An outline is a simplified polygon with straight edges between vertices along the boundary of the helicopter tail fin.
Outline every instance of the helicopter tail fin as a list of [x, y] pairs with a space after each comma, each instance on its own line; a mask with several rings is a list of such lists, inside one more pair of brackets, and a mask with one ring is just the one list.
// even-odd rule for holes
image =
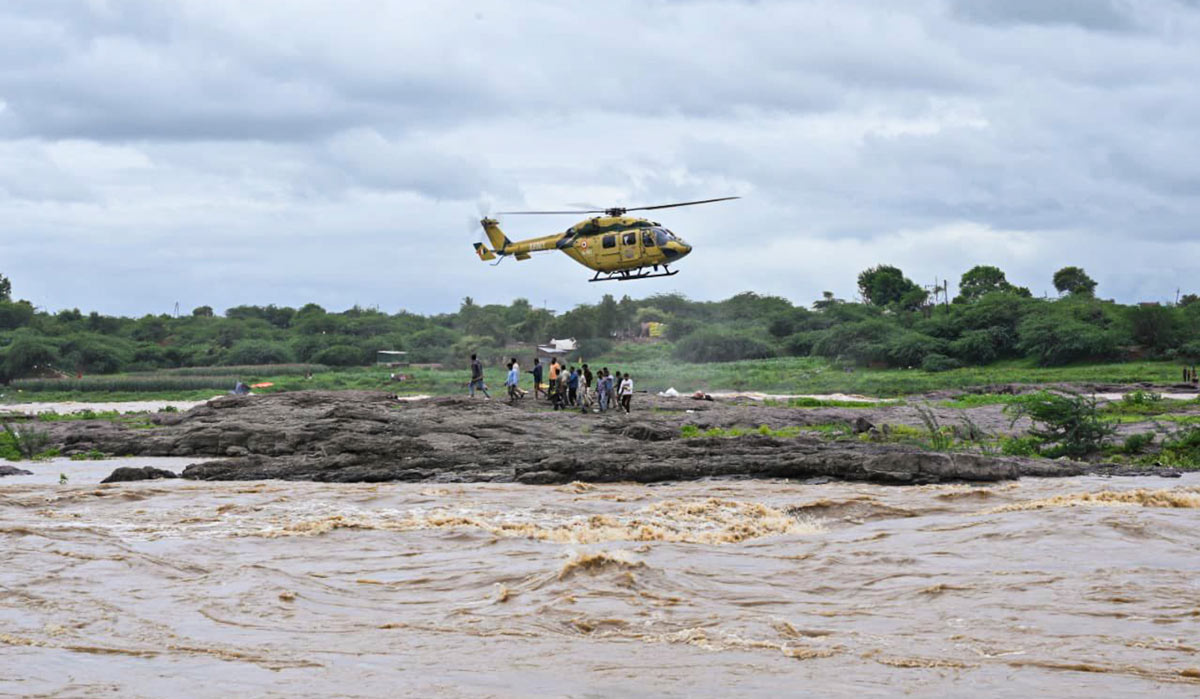
[[474, 246], [476, 252], [482, 261], [489, 261], [496, 258], [494, 252], [481, 243], [475, 243]]
[[488, 218], [483, 218], [481, 223], [488, 238], [495, 250], [503, 254], [506, 248], [511, 242], [500, 229], [496, 220]]

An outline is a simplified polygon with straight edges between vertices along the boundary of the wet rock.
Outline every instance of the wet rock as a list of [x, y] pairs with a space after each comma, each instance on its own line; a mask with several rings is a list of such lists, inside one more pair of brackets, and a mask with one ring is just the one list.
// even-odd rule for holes
[[1145, 466], [1107, 463], [1089, 465], [1086, 472], [1098, 475], [1117, 477], [1147, 477], [1178, 478], [1182, 477], [1182, 472], [1174, 468], [1159, 466]]
[[679, 431], [665, 426], [642, 423], [635, 423], [624, 428], [621, 432], [623, 436], [640, 441], [665, 441], [673, 439], [679, 436]]
[[34, 475], [31, 471], [26, 470], [7, 465], [0, 465], [0, 477], [6, 476], [23, 475]]
[[148, 467], [120, 467], [116, 469], [100, 483], [110, 483], [160, 479], [171, 478], [178, 478], [179, 476], [171, 471], [147, 466]]
[[867, 419], [859, 415], [852, 424], [852, 428], [855, 434], [860, 434], [869, 432], [875, 429], [875, 425], [873, 424]]
[[[184, 478], [210, 480], [280, 479], [337, 482], [398, 481], [564, 483], [573, 480], [654, 482], [718, 477], [829, 478], [894, 483], [927, 483], [960, 480], [991, 481], [1030, 475], [1070, 475], [1084, 472], [1082, 465], [961, 453], [943, 454], [902, 445], [854, 440], [826, 440], [812, 433], [785, 439], [753, 432], [736, 438], [681, 438], [680, 427], [697, 416], [673, 409], [670, 399], [646, 396], [633, 416], [546, 411], [544, 404], [529, 399], [511, 407], [504, 402], [454, 397], [401, 403], [387, 393], [356, 391], [309, 391], [255, 396], [225, 396], [142, 430], [100, 420], [50, 423], [51, 441], [69, 454], [94, 449], [113, 454], [211, 457], [216, 460], [190, 465], [181, 473]], [[874, 409], [799, 408], [718, 402], [706, 404], [702, 427], [781, 427], [821, 424], [915, 424], [916, 412], [899, 406]], [[1008, 424], [995, 405], [972, 412], [977, 423]], [[953, 412], [938, 418], [949, 423]]]

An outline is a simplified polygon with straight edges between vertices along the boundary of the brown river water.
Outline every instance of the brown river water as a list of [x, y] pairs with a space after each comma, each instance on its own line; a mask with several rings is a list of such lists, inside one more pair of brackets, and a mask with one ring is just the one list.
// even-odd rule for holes
[[980, 691], [989, 696], [1200, 696], [1200, 473], [1176, 480], [1080, 478], [997, 484], [906, 487], [755, 480], [570, 486], [152, 482], [99, 486], [97, 481], [121, 462], [181, 468], [179, 460], [127, 459], [90, 464], [62, 461], [32, 467], [39, 475], [0, 479], [0, 694], [63, 696], [403, 696], [448, 697], [571, 696], [951, 696]]

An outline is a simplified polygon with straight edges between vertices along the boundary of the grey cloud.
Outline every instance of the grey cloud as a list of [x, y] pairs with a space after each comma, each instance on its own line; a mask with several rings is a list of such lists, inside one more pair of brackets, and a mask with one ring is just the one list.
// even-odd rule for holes
[[1019, 24], [1050, 25], [1073, 25], [1084, 29], [1108, 31], [1130, 31], [1137, 27], [1130, 14], [1131, 8], [1127, 3], [1116, 0], [950, 0], [954, 15], [967, 20], [986, 24], [1007, 25]]
[[[914, 277], [956, 276], [973, 263], [995, 261], [1027, 284], [1048, 279], [1054, 265], [1084, 264], [1109, 294], [1127, 298], [1157, 294], [1200, 276], [1195, 256], [1162, 252], [1190, 245], [1200, 210], [1192, 164], [1200, 155], [1200, 102], [1191, 87], [1200, 77], [1200, 13], [1180, 3], [952, 3], [923, 0], [898, 5], [828, 0], [796, 2], [454, 2], [181, 0], [171, 3], [143, 1], [117, 3], [19, 2], [0, 8], [0, 271], [12, 278], [19, 294], [52, 306], [87, 306], [136, 314], [173, 305], [318, 302], [334, 309], [356, 303], [431, 312], [454, 307], [463, 294], [500, 302], [519, 295], [561, 309], [615, 290], [583, 283], [588, 271], [558, 254], [491, 268], [474, 258], [462, 226], [480, 197], [501, 208], [558, 207], [590, 198], [600, 204], [646, 204], [727, 194], [744, 194], [741, 202], [654, 213], [698, 246], [679, 276], [618, 291], [638, 295], [674, 289], [704, 299], [750, 288], [807, 302], [826, 287], [848, 295], [861, 266], [896, 260]], [[574, 220], [506, 220], [511, 237], [549, 233]]]

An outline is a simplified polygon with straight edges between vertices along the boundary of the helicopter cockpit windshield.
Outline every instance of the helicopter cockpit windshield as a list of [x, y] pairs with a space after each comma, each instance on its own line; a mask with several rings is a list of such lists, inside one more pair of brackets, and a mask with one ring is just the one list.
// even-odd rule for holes
[[652, 229], [655, 236], [655, 241], [658, 246], [661, 247], [665, 246], [669, 241], [674, 241], [683, 242], [677, 236], [667, 229], [657, 226]]

